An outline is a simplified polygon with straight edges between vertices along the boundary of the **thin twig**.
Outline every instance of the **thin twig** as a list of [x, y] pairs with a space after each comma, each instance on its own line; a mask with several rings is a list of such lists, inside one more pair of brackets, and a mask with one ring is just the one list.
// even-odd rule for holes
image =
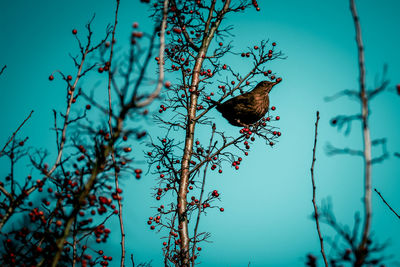
[[0, 152], [0, 156], [2, 155], [5, 149], [12, 140], [13, 140], [15, 136], [21, 128], [25, 123], [31, 116], [34, 111], [32, 110], [25, 120], [23, 121], [17, 129], [12, 135], [3, 148]]
[[[195, 266], [195, 255], [197, 240], [197, 235], [200, 218], [202, 210], [202, 204], [205, 187], [206, 177], [208, 167], [210, 163], [210, 162], [208, 159], [204, 169], [203, 177], [201, 191], [198, 206], [198, 212], [195, 226], [194, 230], [193, 239], [192, 256], [191, 260], [192, 262], [192, 266]], [[207, 158], [209, 158], [213, 148], [212, 143], [214, 138], [215, 130], [215, 125], [213, 125], [212, 130], [212, 132], [209, 145], [209, 152], [207, 156]]]
[[397, 213], [396, 212], [386, 201], [378, 190], [375, 188], [374, 191], [379, 195], [382, 200], [395, 215], [400, 219], [400, 215]]
[[313, 189], [313, 196], [312, 201], [314, 209], [314, 215], [316, 223], [316, 226], [320, 242], [321, 252], [326, 267], [328, 267], [328, 264], [324, 249], [322, 234], [321, 233], [319, 223], [319, 216], [317, 206], [315, 201], [316, 193], [316, 189], [314, 175], [314, 167], [316, 159], [315, 153], [316, 155], [317, 135], [318, 123], [320, 118], [319, 116], [319, 112], [318, 110], [316, 114], [315, 131], [314, 141], [313, 154], [312, 163], [310, 171], [311, 171], [311, 177]]
[[[112, 34], [112, 38], [110, 50], [110, 55], [108, 63], [109, 64], [108, 79], [108, 94], [109, 114], [108, 123], [110, 135], [114, 141], [112, 126], [112, 122], [113, 114], [112, 109], [111, 86], [113, 73], [111, 69], [112, 65], [111, 66], [112, 61], [115, 41], [115, 34], [116, 28], [118, 21], [118, 15], [120, 0], [116, 0], [116, 4], [115, 19]], [[121, 198], [118, 190], [119, 188], [119, 180], [116, 161], [115, 156], [114, 148], [112, 144], [111, 151], [111, 155], [114, 167], [115, 183], [117, 197], [118, 207], [118, 214], [120, 226], [121, 240], [120, 244], [121, 248], [121, 256], [120, 267], [124, 267], [125, 257], [125, 236], [123, 220], [122, 213], [122, 207]]]
[[7, 67], [7, 65], [4, 65], [1, 70], [0, 73], [0, 75], [2, 75], [4, 71]]
[[136, 104], [137, 107], [143, 107], [148, 105], [156, 98], [157, 98], [161, 91], [163, 85], [164, 77], [164, 61], [165, 39], [165, 31], [167, 20], [168, 10], [169, 0], [164, 0], [163, 13], [163, 17], [161, 25], [160, 34], [160, 38], [159, 59], [159, 73], [158, 82], [156, 88], [153, 93], [152, 93], [144, 100], [143, 101]]

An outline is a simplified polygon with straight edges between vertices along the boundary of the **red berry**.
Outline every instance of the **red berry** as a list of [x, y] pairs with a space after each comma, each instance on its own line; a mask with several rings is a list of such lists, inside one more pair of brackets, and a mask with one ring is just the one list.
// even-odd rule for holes
[[277, 115], [275, 119], [278, 120], [281, 118], [278, 116]]
[[400, 84], [399, 84], [395, 87], [397, 87], [397, 92], [400, 96]]
[[54, 76], [52, 75], [51, 76], [50, 74], [49, 79], [51, 82], [54, 78]]
[[89, 104], [85, 106], [87, 107], [86, 108], [87, 110], [91, 109], [91, 105]]
[[220, 211], [223, 212], [224, 210], [224, 208], [220, 208]]
[[276, 46], [276, 43], [274, 42], [273, 41], [272, 46]]
[[273, 106], [272, 105], [271, 110], [275, 110], [276, 108], [277, 107]]
[[168, 88], [171, 86], [171, 82], [167, 81], [165, 84], [165, 87]]
[[76, 35], [77, 34], [77, 30], [75, 29], [73, 29], [72, 32], [72, 34]]
[[138, 28], [139, 24], [136, 22], [134, 22], [132, 26], [134, 28]]
[[67, 76], [67, 80], [70, 80], [68, 81], [72, 80], [72, 76], [70, 75], [69, 75]]

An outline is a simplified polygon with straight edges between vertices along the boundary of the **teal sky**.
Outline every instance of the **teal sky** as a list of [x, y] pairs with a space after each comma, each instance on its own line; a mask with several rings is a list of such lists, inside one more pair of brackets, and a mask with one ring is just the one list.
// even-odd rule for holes
[[[210, 244], [204, 244], [200, 258], [201, 266], [246, 266], [250, 261], [252, 266], [303, 266], [305, 255], [310, 252], [319, 255], [319, 244], [313, 220], [309, 219], [313, 211], [310, 172], [314, 129], [315, 113], [319, 109], [321, 117], [315, 171], [318, 203], [330, 196], [338, 222], [353, 225], [354, 212], [362, 210], [363, 167], [361, 158], [346, 156], [328, 157], [324, 151], [327, 144], [362, 149], [360, 123], [354, 122], [351, 134], [347, 136], [330, 126], [329, 121], [334, 115], [359, 113], [360, 108], [357, 102], [344, 98], [326, 103], [323, 98], [344, 89], [357, 89], [358, 70], [354, 28], [347, 0], [325, 1], [312, 0], [306, 1], [287, 0], [281, 1], [259, 1], [261, 12], [253, 10], [228, 17], [224, 25], [234, 25], [232, 42], [236, 51], [252, 46], [264, 38], [276, 42], [288, 59], [275, 61], [269, 66], [284, 79], [270, 95], [271, 103], [277, 107], [276, 114], [282, 117], [278, 124], [283, 134], [279, 143], [271, 149], [258, 140], [238, 172], [226, 168], [223, 175], [209, 176], [207, 184], [210, 189], [218, 189], [222, 194], [222, 202], [225, 212], [209, 212], [202, 222], [201, 229], [212, 233]], [[12, 133], [31, 110], [35, 111], [33, 117], [24, 127], [21, 134], [29, 137], [31, 146], [47, 148], [51, 153], [55, 151], [54, 133], [48, 129], [54, 126], [52, 109], [64, 110], [64, 84], [58, 80], [49, 84], [48, 75], [58, 68], [68, 73], [73, 71], [73, 63], [68, 55], [79, 53], [71, 31], [75, 27], [84, 39], [84, 25], [96, 13], [93, 29], [97, 39], [102, 38], [107, 24], [112, 23], [115, 5], [114, 1], [77, 0], [63, 1], [12, 1], [0, 0], [0, 67], [6, 64], [7, 68], [0, 78], [0, 122], [1, 128], [0, 143], [4, 144]], [[357, 1], [365, 48], [368, 88], [374, 88], [385, 63], [389, 67], [387, 77], [390, 81], [389, 91], [378, 96], [371, 103], [370, 125], [372, 138], [387, 138], [389, 153], [400, 152], [400, 96], [394, 92], [395, 85], [400, 83], [399, 25], [400, 1], [393, 0]], [[145, 219], [155, 212], [150, 208], [160, 204], [150, 197], [150, 188], [155, 185], [155, 176], [148, 175], [139, 181], [132, 179], [124, 179], [127, 255], [133, 253], [138, 263], [153, 260], [153, 266], [162, 266], [162, 235], [148, 229]], [[400, 232], [399, 221], [373, 193], [373, 216], [372, 231], [379, 241], [391, 240], [386, 255], [399, 255], [395, 259], [400, 263]], [[373, 188], [379, 189], [392, 206], [400, 212], [400, 159], [392, 156], [387, 161], [373, 166]], [[119, 22], [116, 35], [118, 49], [127, 49], [132, 22], [139, 22], [141, 29], [150, 30], [154, 25], [148, 17], [147, 6], [137, 1], [121, 0]], [[115, 233], [114, 238], [110, 238], [106, 250], [117, 259], [119, 255], [119, 230], [115, 220], [110, 224]], [[218, 126], [235, 135], [238, 128], [231, 126], [216, 113], [212, 112]], [[247, 71], [247, 66], [237, 56], [226, 59], [238, 70]], [[162, 136], [164, 132], [154, 126], [149, 126], [151, 137]], [[83, 85], [89, 90], [100, 77], [95, 75], [92, 80], [86, 80]], [[1, 178], [8, 174], [7, 163], [0, 160]], [[323, 235], [335, 237], [328, 226], [322, 225]], [[393, 259], [387, 266], [394, 266]], [[376, 156], [381, 152], [373, 150]], [[146, 149], [144, 145], [137, 151]], [[27, 167], [22, 165], [21, 172]]]

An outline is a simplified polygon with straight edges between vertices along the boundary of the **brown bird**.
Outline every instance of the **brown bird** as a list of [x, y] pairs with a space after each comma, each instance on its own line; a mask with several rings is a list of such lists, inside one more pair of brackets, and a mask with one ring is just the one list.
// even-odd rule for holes
[[247, 127], [250, 125], [255, 123], [265, 116], [268, 110], [269, 106], [269, 93], [274, 85], [275, 85], [279, 82], [262, 81], [251, 91], [235, 97], [223, 103], [219, 103], [215, 101], [211, 102], [216, 105], [216, 108], [229, 123], [235, 126]]

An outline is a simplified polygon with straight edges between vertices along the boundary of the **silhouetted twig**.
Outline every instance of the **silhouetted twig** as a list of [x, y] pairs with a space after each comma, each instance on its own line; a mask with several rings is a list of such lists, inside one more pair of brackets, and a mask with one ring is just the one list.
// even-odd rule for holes
[[318, 123], [320, 118], [319, 116], [319, 112], [318, 110], [316, 114], [315, 131], [314, 141], [313, 154], [312, 163], [310, 171], [311, 171], [311, 177], [313, 189], [313, 196], [312, 201], [314, 209], [314, 215], [316, 223], [316, 226], [320, 242], [321, 252], [326, 267], [328, 266], [328, 264], [324, 249], [322, 234], [321, 233], [319, 223], [319, 216], [317, 206], [315, 200], [316, 193], [316, 189], [314, 175], [314, 167], [316, 159], [316, 151], [318, 127]]
[[[25, 123], [31, 116], [34, 111], [32, 110], [28, 116], [20, 125], [17, 129], [12, 135], [3, 148], [0, 152], [0, 156], [2, 155], [5, 149], [8, 145], [14, 138], [15, 136], [21, 128]], [[4, 67], [3, 68], [4, 70]]]
[[7, 67], [7, 65], [4, 65], [1, 70], [0, 73], [0, 75], [2, 75], [4, 71]]
[[395, 215], [400, 219], [400, 215], [388, 204], [379, 191], [375, 188], [374, 190], [379, 196], [382, 200]]
[[[118, 15], [120, 0], [116, 0], [116, 7], [114, 24], [111, 37], [111, 41], [110, 54], [108, 62], [109, 69], [108, 74], [108, 101], [109, 107], [108, 114], [109, 112], [108, 124], [111, 138], [114, 138], [113, 134], [112, 123], [113, 112], [112, 111], [111, 88], [112, 79], [113, 73], [111, 70], [111, 65], [113, 57], [114, 48], [115, 40], [115, 35], [116, 27], [118, 23]], [[120, 266], [125, 266], [125, 236], [123, 220], [122, 215], [122, 207], [121, 198], [119, 194], [119, 180], [116, 161], [115, 157], [114, 146], [112, 145], [111, 153], [114, 169], [115, 182], [117, 198], [118, 206], [118, 215], [120, 226], [121, 240], [120, 244], [121, 248], [121, 255]]]

